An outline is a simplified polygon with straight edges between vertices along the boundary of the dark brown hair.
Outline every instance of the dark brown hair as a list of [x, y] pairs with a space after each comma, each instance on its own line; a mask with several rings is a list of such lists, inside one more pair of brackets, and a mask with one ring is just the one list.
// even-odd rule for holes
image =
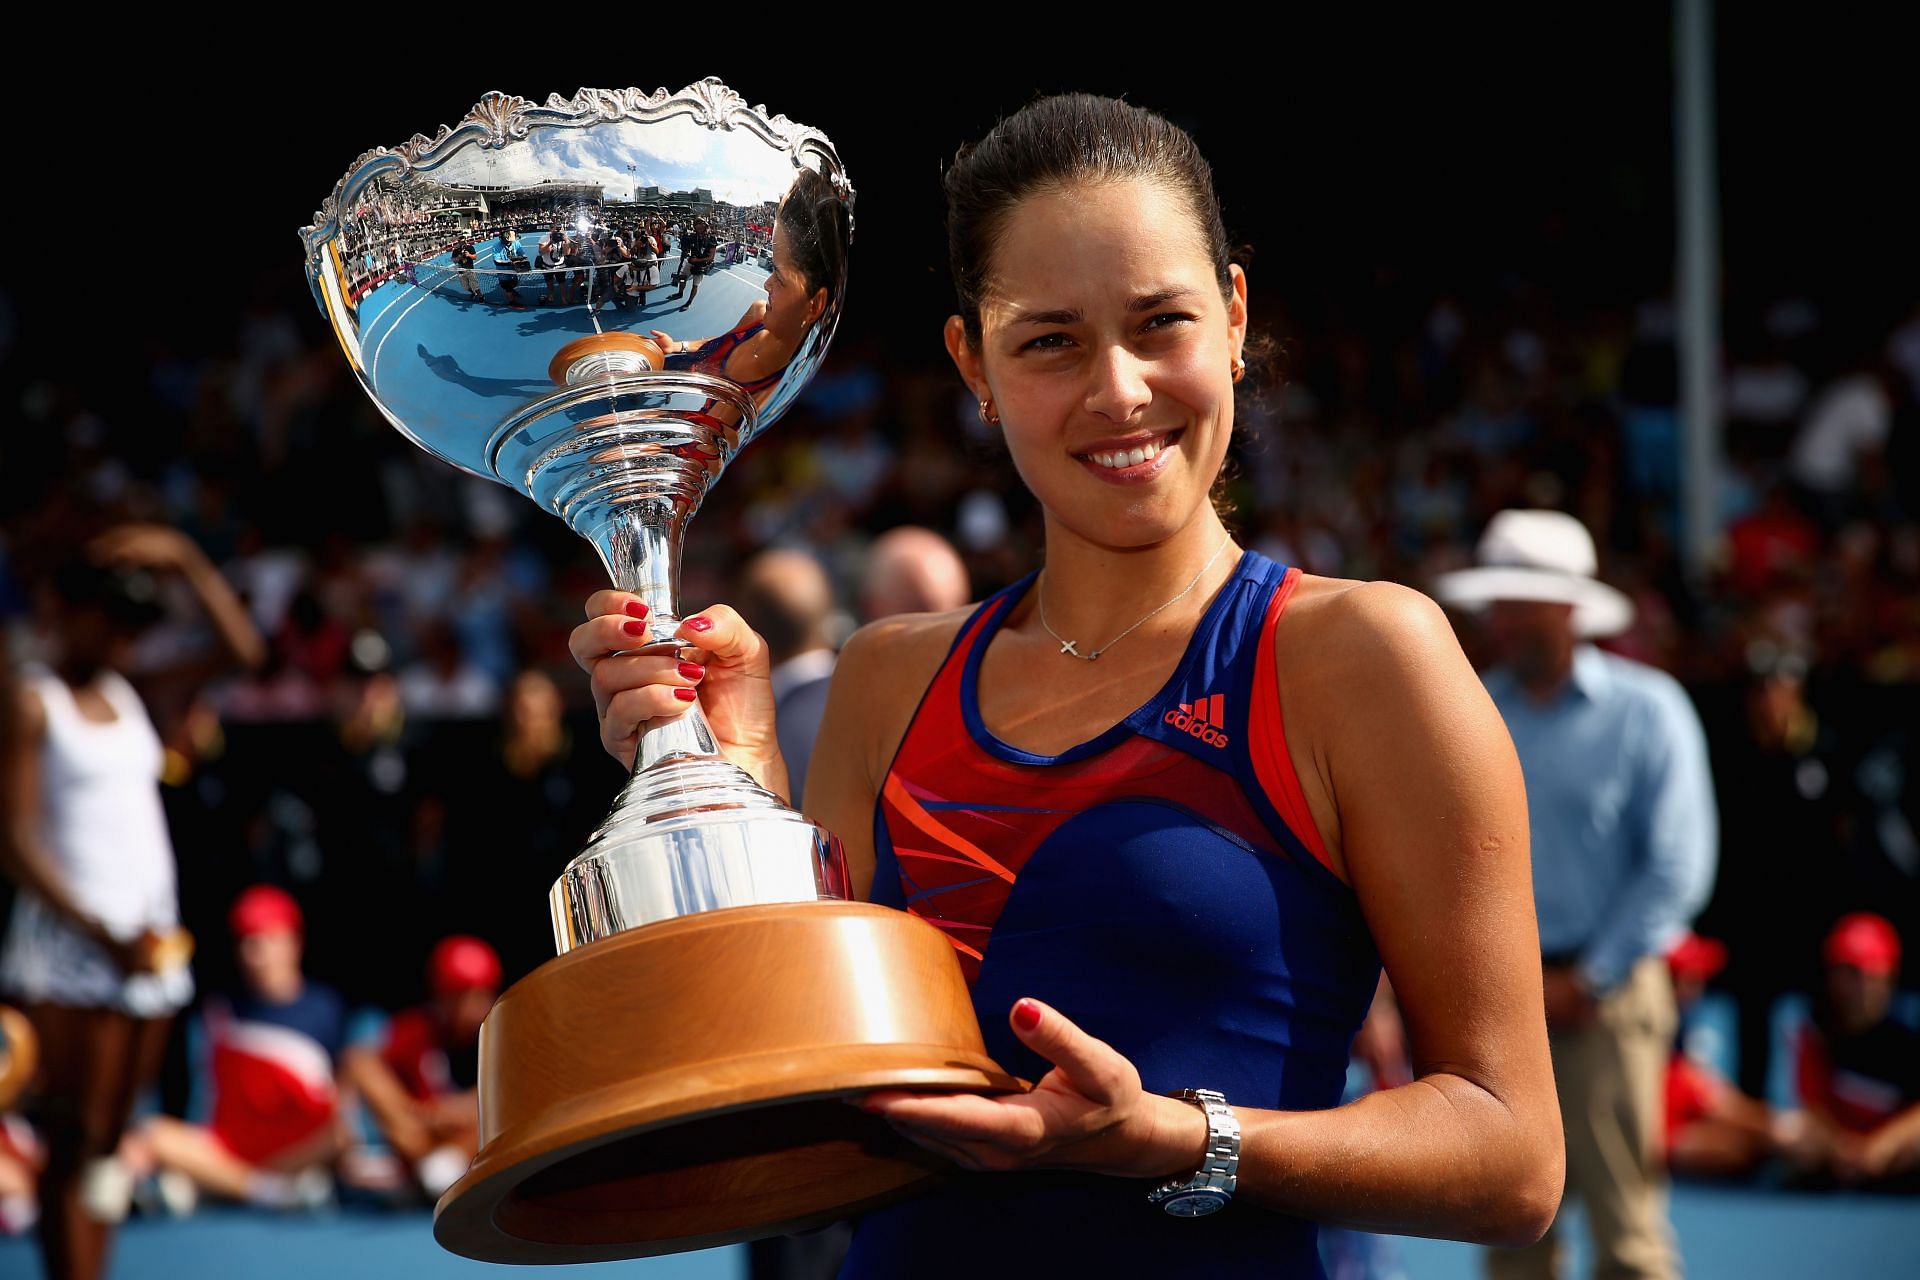
[[825, 287], [831, 300], [837, 292], [843, 272], [851, 229], [848, 209], [828, 180], [816, 171], [801, 168], [794, 185], [776, 211], [776, 221], [783, 234], [782, 241], [803, 276], [808, 296]]
[[1085, 94], [1066, 94], [1039, 99], [999, 123], [977, 143], [963, 146], [944, 175], [950, 265], [968, 341], [977, 347], [981, 342], [980, 304], [987, 287], [991, 255], [1013, 207], [1030, 195], [1085, 183], [1131, 179], [1158, 182], [1185, 199], [1199, 229], [1224, 299], [1232, 295], [1229, 246], [1210, 167], [1189, 135], [1159, 114], [1117, 99]]

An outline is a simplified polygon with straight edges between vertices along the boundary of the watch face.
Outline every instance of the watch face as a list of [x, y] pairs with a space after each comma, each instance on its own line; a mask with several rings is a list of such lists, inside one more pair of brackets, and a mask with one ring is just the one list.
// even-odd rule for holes
[[1223, 1208], [1227, 1202], [1227, 1197], [1217, 1191], [1203, 1190], [1194, 1190], [1175, 1195], [1162, 1203], [1165, 1211], [1175, 1216], [1190, 1217], [1204, 1216]]

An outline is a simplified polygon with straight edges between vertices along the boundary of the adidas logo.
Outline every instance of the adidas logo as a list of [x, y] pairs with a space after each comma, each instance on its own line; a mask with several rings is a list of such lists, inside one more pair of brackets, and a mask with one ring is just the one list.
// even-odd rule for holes
[[1223, 748], [1228, 744], [1229, 738], [1218, 726], [1224, 723], [1224, 700], [1221, 694], [1201, 698], [1190, 704], [1182, 703], [1164, 713], [1163, 722], [1210, 745]]

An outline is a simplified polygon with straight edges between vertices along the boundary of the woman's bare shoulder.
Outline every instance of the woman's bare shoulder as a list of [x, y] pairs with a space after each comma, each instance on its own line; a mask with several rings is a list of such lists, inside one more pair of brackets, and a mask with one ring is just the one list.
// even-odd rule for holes
[[1437, 666], [1452, 676], [1472, 676], [1444, 610], [1424, 593], [1392, 581], [1363, 581], [1304, 574], [1287, 607], [1275, 644], [1286, 668], [1312, 668], [1321, 674], [1336, 672], [1364, 679], [1391, 676], [1433, 676]]
[[1458, 645], [1450, 624], [1438, 604], [1422, 592], [1394, 582], [1357, 580], [1302, 574], [1287, 610], [1288, 629], [1281, 642], [1298, 654], [1303, 651], [1328, 658], [1365, 663], [1413, 658], [1437, 645], [1457, 651]]
[[889, 681], [885, 688], [895, 689], [894, 681], [907, 681], [917, 674], [923, 677], [913, 684], [915, 694], [939, 668], [964, 623], [977, 606], [971, 605], [943, 612], [894, 615], [866, 624], [854, 632], [842, 649], [835, 674], [846, 672], [851, 664], [855, 673], [867, 678]]
[[[922, 699], [970, 611], [964, 608], [945, 612], [897, 615], [872, 622], [857, 630], [842, 647], [836, 664], [821, 733], [854, 747], [837, 758], [852, 769], [856, 760], [862, 787], [859, 804], [868, 806]], [[809, 803], [830, 791], [818, 771], [809, 774]]]

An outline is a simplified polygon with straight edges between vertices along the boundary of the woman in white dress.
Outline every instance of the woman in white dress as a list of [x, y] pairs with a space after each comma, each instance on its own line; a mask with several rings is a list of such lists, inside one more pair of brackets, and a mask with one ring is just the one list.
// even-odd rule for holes
[[123, 525], [91, 545], [92, 561], [77, 560], [58, 571], [40, 602], [48, 630], [48, 662], [7, 673], [0, 691], [0, 783], [6, 798], [0, 832], [0, 867], [20, 889], [0, 961], [0, 990], [21, 1004], [38, 1033], [42, 1054], [33, 1107], [48, 1149], [40, 1184], [40, 1238], [48, 1273], [63, 1280], [89, 1280], [104, 1273], [113, 1223], [126, 1212], [127, 1181], [111, 1158], [138, 1092], [154, 1073], [172, 1016], [192, 997], [185, 936], [179, 931], [174, 859], [158, 788], [163, 746], [139, 694], [120, 672], [130, 640], [160, 612], [153, 573], [178, 573], [196, 595], [232, 659], [256, 667], [266, 648], [238, 599], [194, 544], [174, 529]]

